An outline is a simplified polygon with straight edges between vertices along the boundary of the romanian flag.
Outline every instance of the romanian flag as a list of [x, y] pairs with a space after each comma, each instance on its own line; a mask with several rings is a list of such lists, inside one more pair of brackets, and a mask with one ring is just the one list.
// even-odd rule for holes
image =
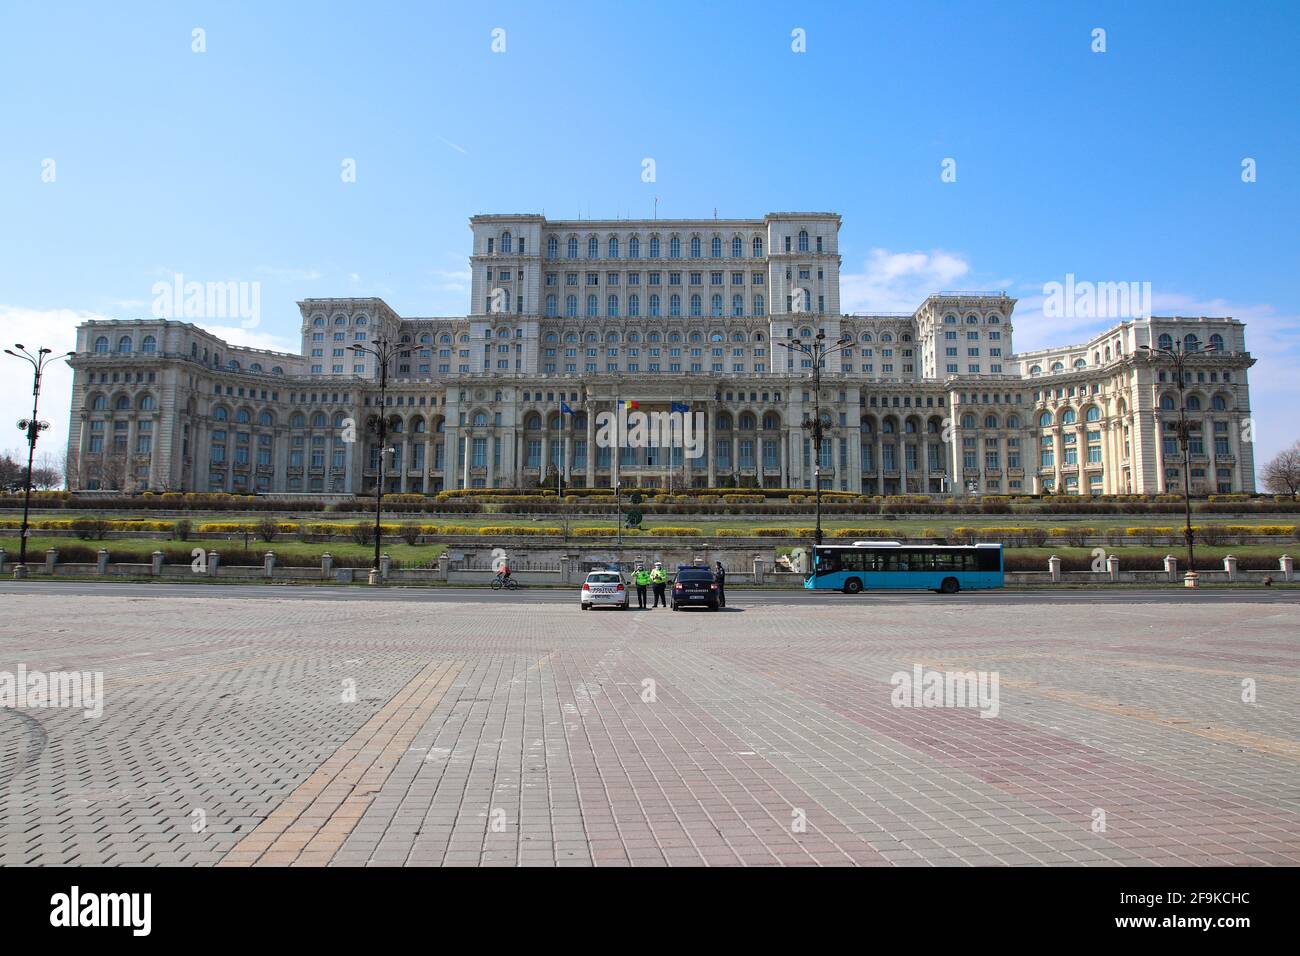
[[637, 410], [639, 407], [639, 402], [635, 400], [620, 400], [618, 402], [618, 406], [629, 411]]

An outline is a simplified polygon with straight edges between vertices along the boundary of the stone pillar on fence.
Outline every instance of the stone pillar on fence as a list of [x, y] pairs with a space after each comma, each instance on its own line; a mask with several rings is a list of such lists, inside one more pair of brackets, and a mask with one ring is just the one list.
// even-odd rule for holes
[[450, 557], [449, 552], [444, 551], [438, 556], [437, 567], [437, 579], [446, 582], [448, 579], [448, 574], [450, 563]]
[[264, 576], [267, 578], [272, 578], [276, 562], [276, 554], [272, 551], [267, 551], [264, 556]]
[[207, 553], [207, 574], [210, 576], [217, 576], [220, 562], [220, 556], [218, 552], [214, 550]]
[[6, 568], [7, 556], [6, 550], [0, 547], [0, 574], [4, 573]]
[[1225, 571], [1230, 582], [1236, 580], [1237, 574], [1238, 559], [1234, 556], [1230, 554], [1224, 557], [1223, 562]]
[[1119, 557], [1113, 554], [1107, 557], [1106, 563], [1109, 580], [1112, 582], [1119, 582]]
[[98, 552], [97, 557], [97, 562], [96, 573], [100, 575], [106, 575], [110, 556], [109, 551], [101, 548]]
[[1173, 581], [1177, 580], [1177, 567], [1178, 565], [1177, 558], [1172, 555], [1166, 555], [1164, 559], [1164, 568], [1169, 580]]
[[51, 548], [46, 551], [45, 568], [47, 574], [54, 575], [54, 570], [58, 560], [58, 550], [55, 548]]
[[570, 578], [570, 557], [566, 554], [562, 554], [559, 559], [560, 583], [568, 583]]
[[383, 581], [388, 579], [391, 567], [391, 557], [386, 553], [381, 555], [380, 562], [380, 576]]
[[154, 576], [161, 576], [165, 556], [163, 552], [155, 550], [152, 554], [152, 559], [151, 574]]
[[[1293, 580], [1294, 568], [1293, 559], [1291, 555], [1283, 554], [1279, 560], [1279, 569], [1283, 577], [1284, 581], [1289, 582]], [[3, 567], [3, 551], [0, 551], [0, 571]]]
[[321, 556], [321, 575], [323, 580], [329, 580], [333, 573], [334, 561], [332, 554], [329, 552], [324, 552]]
[[755, 556], [753, 563], [753, 576], [752, 583], [755, 585], [761, 585], [765, 583], [766, 564], [766, 559], [761, 556]]
[[1059, 583], [1061, 579], [1061, 559], [1055, 555], [1051, 555], [1048, 560], [1048, 567], [1050, 578], [1052, 583]]

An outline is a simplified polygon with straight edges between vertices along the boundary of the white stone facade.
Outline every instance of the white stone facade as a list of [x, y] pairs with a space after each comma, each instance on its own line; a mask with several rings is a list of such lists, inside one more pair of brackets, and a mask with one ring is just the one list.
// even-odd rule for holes
[[[71, 487], [267, 493], [360, 493], [374, 491], [379, 453], [363, 425], [378, 405], [378, 369], [348, 346], [381, 338], [406, 345], [388, 372], [387, 414], [394, 429], [385, 466], [387, 492], [432, 492], [461, 487], [523, 487], [566, 480], [575, 487], [760, 485], [811, 489], [815, 458], [803, 424], [813, 413], [811, 361], [782, 342], [851, 339], [822, 369], [821, 407], [830, 424], [821, 462], [824, 488], [883, 494], [1155, 493], [1181, 490], [1183, 463], [1168, 423], [1177, 419], [1178, 395], [1171, 368], [1145, 358], [1138, 346], [1178, 344], [1190, 350], [1187, 413], [1200, 427], [1192, 442], [1193, 493], [1254, 492], [1245, 325], [1231, 318], [1156, 317], [1123, 321], [1083, 344], [1016, 355], [1012, 347], [1014, 299], [1001, 292], [938, 292], [909, 314], [843, 314], [840, 310], [837, 214], [775, 213], [753, 220], [550, 221], [534, 214], [473, 217], [471, 312], [452, 318], [402, 318], [377, 298], [304, 300], [301, 355], [235, 348], [187, 322], [157, 319], [88, 322], [79, 328], [69, 449]], [[687, 460], [678, 448], [597, 448], [595, 416], [623, 400], [651, 411], [685, 407], [706, 417], [705, 455]]]

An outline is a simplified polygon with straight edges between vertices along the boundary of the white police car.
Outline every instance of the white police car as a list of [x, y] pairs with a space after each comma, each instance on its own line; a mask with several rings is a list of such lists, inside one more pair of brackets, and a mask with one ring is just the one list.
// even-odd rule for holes
[[580, 606], [583, 611], [596, 606], [609, 606], [628, 609], [630, 593], [628, 583], [618, 570], [593, 570], [588, 575], [581, 588]]

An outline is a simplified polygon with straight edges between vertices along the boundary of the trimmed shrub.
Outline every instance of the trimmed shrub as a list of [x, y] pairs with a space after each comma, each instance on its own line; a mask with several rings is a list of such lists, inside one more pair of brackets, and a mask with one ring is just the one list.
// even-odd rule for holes
[[76, 519], [71, 522], [72, 528], [81, 540], [103, 540], [110, 529], [110, 524], [106, 519], [89, 517]]
[[521, 535], [536, 536], [562, 535], [563, 529], [556, 527], [539, 527], [531, 526], [486, 526], [478, 528], [477, 534], [487, 536]]

